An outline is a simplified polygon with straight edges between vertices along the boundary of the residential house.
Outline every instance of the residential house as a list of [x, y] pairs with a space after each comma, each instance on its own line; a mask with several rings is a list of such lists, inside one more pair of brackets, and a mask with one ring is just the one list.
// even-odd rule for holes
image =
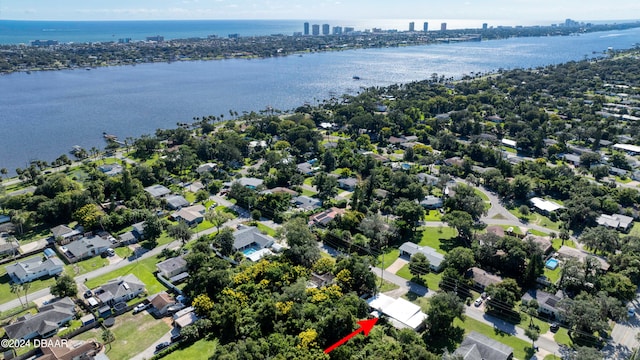
[[318, 209], [322, 206], [322, 200], [304, 195], [303, 195], [292, 198], [292, 203], [298, 208], [306, 211]]
[[542, 236], [528, 235], [523, 239], [528, 240], [526, 239], [531, 239], [538, 247], [541, 251], [545, 254], [549, 253], [552, 249], [552, 243], [547, 236]]
[[448, 166], [457, 166], [462, 167], [464, 162], [465, 161], [461, 158], [457, 156], [453, 156], [455, 157], [448, 158], [444, 160], [444, 164]]
[[486, 119], [487, 120], [494, 123], [503, 123], [504, 121], [504, 119], [498, 115], [490, 115], [492, 116], [487, 116]]
[[6, 336], [11, 339], [22, 339], [26, 340], [41, 337], [45, 338], [56, 334], [59, 328], [73, 319], [76, 313], [75, 304], [70, 298], [66, 297], [51, 304], [41, 307], [38, 313], [34, 315], [29, 313], [18, 318], [17, 321], [4, 327]]
[[345, 209], [341, 209], [334, 207], [326, 210], [320, 213], [310, 216], [309, 225], [321, 226], [324, 227], [336, 217], [336, 216], [345, 212]]
[[321, 287], [326, 286], [332, 283], [335, 277], [330, 273], [320, 274], [313, 272], [312, 272], [308, 281], [307, 286], [308, 287], [320, 288]]
[[421, 205], [426, 209], [435, 210], [433, 209], [438, 209], [443, 207], [443, 199], [432, 195], [427, 195], [421, 202], [420, 200], [420, 205]]
[[563, 245], [557, 252], [558, 257], [563, 258], [573, 258], [578, 260], [584, 262], [587, 257], [592, 257], [596, 259], [600, 264], [600, 270], [604, 271], [608, 271], [610, 265], [604, 258], [597, 256], [585, 251], [573, 248]]
[[82, 233], [83, 229], [80, 228], [76, 229], [72, 229], [64, 225], [59, 225], [51, 229], [52, 235], [53, 233], [53, 238], [61, 244], [65, 244], [78, 238], [82, 237]]
[[165, 196], [169, 194], [171, 194], [171, 190], [162, 185], [157, 184], [147, 187], [143, 189], [150, 194], [155, 198], [160, 198]]
[[628, 173], [628, 170], [615, 167], [609, 167], [608, 171], [610, 175], [612, 175], [622, 177], [626, 177]]
[[6, 266], [6, 270], [11, 279], [15, 283], [20, 284], [32, 281], [44, 277], [56, 275], [62, 273], [64, 264], [58, 257], [45, 258], [44, 256], [40, 256], [21, 261], [13, 265]]
[[4, 242], [0, 239], [0, 255], [13, 255], [18, 254], [21, 252], [19, 251], [20, 247], [16, 242], [12, 241]]
[[243, 251], [249, 249], [260, 250], [269, 247], [274, 243], [275, 239], [268, 235], [262, 234], [257, 227], [239, 225], [237, 230], [233, 234], [234, 238], [233, 251]]
[[209, 162], [201, 165], [196, 168], [196, 172], [201, 175], [205, 173], [211, 172], [217, 168], [217, 164]]
[[65, 255], [70, 262], [76, 262], [102, 254], [104, 252], [112, 246], [111, 242], [98, 236], [91, 236], [89, 237], [84, 237], [78, 240], [71, 242], [64, 246], [60, 246], [61, 253]]
[[133, 244], [138, 242], [138, 239], [131, 230], [126, 232], [119, 235], [119, 241], [123, 244]]
[[271, 255], [275, 255], [274, 254], [271, 250], [267, 248], [263, 248], [255, 251], [251, 251], [250, 253], [245, 254], [245, 257], [249, 260], [253, 262], [257, 262], [258, 261], [264, 257]]
[[503, 281], [502, 277], [489, 273], [482, 269], [475, 267], [471, 267], [465, 275], [467, 278], [471, 278], [473, 282], [473, 286], [480, 291], [484, 291], [486, 287], [491, 284], [497, 284]]
[[580, 166], [580, 156], [575, 154], [566, 154], [562, 155], [563, 160], [577, 167], [578, 166]]
[[430, 247], [426, 246], [420, 246], [414, 243], [409, 242], [405, 242], [399, 248], [401, 257], [405, 257], [410, 258], [414, 255], [418, 253], [422, 253], [429, 261], [430, 265], [430, 269], [435, 272], [439, 272], [441, 270], [442, 264], [444, 260], [444, 255], [439, 253], [434, 249]]
[[124, 169], [121, 165], [117, 164], [104, 164], [106, 165], [99, 166], [98, 169], [106, 175], [110, 177], [115, 176], [121, 173]]
[[230, 188], [232, 184], [236, 182], [245, 187], [251, 189], [255, 189], [257, 188], [265, 182], [262, 179], [246, 177], [242, 177], [231, 182], [224, 183], [225, 187], [229, 187]]
[[389, 322], [395, 327], [399, 329], [409, 328], [415, 331], [421, 330], [424, 326], [427, 316], [418, 305], [412, 303], [402, 298], [395, 299], [382, 293], [380, 293], [367, 300], [367, 302], [372, 309], [388, 317]]
[[206, 212], [206, 208], [202, 204], [197, 204], [192, 206], [182, 208], [178, 211], [172, 214], [171, 217], [176, 221], [182, 221], [191, 226], [195, 226], [199, 223], [204, 222], [204, 213]]
[[[521, 299], [523, 304], [535, 300], [538, 304], [538, 312], [544, 314], [549, 317], [553, 319], [560, 319], [562, 315], [563, 309], [557, 306], [562, 298], [556, 295], [545, 292], [541, 290], [535, 289], [531, 289], [524, 294]], [[563, 294], [560, 291], [559, 294]]]
[[160, 275], [167, 279], [171, 278], [179, 274], [187, 271], [187, 261], [181, 256], [173, 257], [156, 264], [156, 267]]
[[132, 232], [134, 236], [139, 239], [144, 239], [144, 229], [145, 223], [144, 221], [133, 224], [132, 227], [133, 227]]
[[500, 141], [503, 146], [515, 149], [517, 149], [517, 142], [514, 140], [504, 138]]
[[454, 352], [452, 355], [462, 357], [463, 360], [509, 360], [513, 359], [513, 348], [499, 342], [472, 330], [464, 339], [458, 348]]
[[176, 302], [167, 292], [163, 291], [153, 295], [148, 298], [148, 300], [151, 305], [153, 312], [161, 316], [167, 315], [169, 307], [176, 304]]
[[183, 207], [189, 206], [190, 204], [183, 196], [179, 195], [170, 195], [172, 196], [167, 196], [165, 199], [168, 207], [172, 210], [177, 210]]
[[615, 150], [626, 152], [628, 154], [634, 156], [640, 154], [640, 146], [633, 145], [627, 144], [615, 144], [611, 147]]
[[84, 341], [80, 340], [64, 341], [55, 335], [46, 346], [42, 345], [39, 350], [44, 354], [36, 359], [41, 360], [64, 360], [91, 359], [98, 358], [97, 356], [103, 348], [103, 346], [100, 342], [93, 340]]
[[354, 191], [356, 187], [358, 182], [356, 178], [351, 177], [349, 178], [345, 178], [339, 179], [337, 180], [339, 188], [345, 190], [350, 191]]
[[565, 208], [563, 206], [552, 201], [551, 201], [537, 197], [534, 197], [529, 200], [534, 208], [539, 212], [546, 215], [556, 211], [560, 209]]
[[304, 175], [311, 175], [315, 172], [314, 171], [313, 165], [307, 162], [303, 162], [296, 165], [299, 172], [303, 174]]
[[619, 214], [615, 214], [609, 215], [603, 214], [595, 221], [600, 225], [619, 230], [624, 231], [628, 231], [632, 224], [634, 220], [633, 218], [625, 215]]
[[139, 280], [134, 274], [127, 274], [126, 276], [111, 280], [94, 290], [94, 293], [102, 303], [112, 306], [114, 303], [125, 302], [134, 298], [145, 291], [145, 286], [143, 282]]
[[439, 178], [433, 175], [428, 174], [424, 173], [418, 173], [416, 176], [418, 177], [419, 181], [425, 184], [426, 185], [436, 186], [439, 182]]
[[194, 308], [190, 306], [179, 311], [173, 314], [173, 319], [174, 325], [178, 330], [184, 327], [192, 324], [196, 322], [199, 318], [194, 312]]
[[276, 188], [268, 189], [264, 190], [259, 193], [262, 194], [288, 194], [294, 197], [298, 195], [298, 192], [295, 191], [285, 187], [274, 187]]

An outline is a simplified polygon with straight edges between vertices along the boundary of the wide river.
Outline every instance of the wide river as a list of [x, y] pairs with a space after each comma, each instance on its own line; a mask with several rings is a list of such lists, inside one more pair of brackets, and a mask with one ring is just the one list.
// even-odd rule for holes
[[[270, 106], [276, 109], [289, 110], [305, 103], [314, 103], [332, 96], [358, 92], [362, 87], [381, 86], [427, 79], [434, 73], [456, 78], [466, 74], [516, 68], [529, 68], [600, 56], [609, 48], [624, 49], [633, 47], [640, 37], [640, 28], [623, 31], [593, 33], [577, 36], [532, 38], [515, 38], [504, 40], [394, 48], [357, 50], [309, 54], [267, 59], [164, 63], [117, 67], [12, 74], [0, 77], [0, 168], [8, 168], [12, 174], [16, 167], [25, 167], [33, 159], [51, 161], [77, 144], [89, 150], [92, 146], [104, 148], [103, 132], [117, 135], [120, 139], [154, 133], [155, 129], [175, 127], [177, 122], [191, 122], [193, 117], [224, 114], [229, 119], [229, 111], [258, 111]], [[355, 74], [362, 79], [353, 80]]]

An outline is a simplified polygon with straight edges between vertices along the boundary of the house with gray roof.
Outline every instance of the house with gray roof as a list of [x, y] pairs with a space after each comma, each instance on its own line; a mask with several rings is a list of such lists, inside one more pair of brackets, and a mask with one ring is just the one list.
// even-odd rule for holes
[[94, 293], [103, 304], [112, 305], [119, 302], [125, 302], [134, 298], [145, 291], [145, 286], [143, 282], [139, 280], [134, 274], [127, 274], [126, 276], [111, 280], [94, 290]]
[[191, 206], [182, 208], [178, 211], [172, 214], [171, 216], [174, 220], [178, 221], [182, 221], [186, 223], [190, 226], [195, 226], [199, 223], [203, 222], [204, 218], [204, 213], [206, 212], [206, 208], [202, 204], [198, 204]]
[[110, 177], [115, 176], [123, 172], [124, 168], [119, 164], [104, 164], [106, 165], [99, 166], [98, 169], [106, 175]]
[[59, 242], [63, 244], [76, 239], [82, 237], [82, 233], [83, 229], [79, 228], [80, 229], [72, 229], [65, 225], [59, 225], [51, 229], [54, 240], [63, 239]]
[[628, 231], [633, 222], [633, 218], [631, 217], [620, 214], [614, 214], [610, 215], [602, 214], [596, 221], [599, 225], [623, 231]]
[[357, 185], [357, 179], [352, 177], [348, 177], [350, 178], [345, 178], [339, 179], [337, 180], [339, 188], [349, 191], [354, 191]]
[[61, 252], [65, 255], [70, 262], [76, 262], [102, 254], [105, 251], [112, 246], [111, 242], [98, 236], [92, 236], [88, 237], [84, 237], [60, 247]]
[[296, 165], [297, 169], [301, 174], [305, 175], [309, 175], [313, 174], [314, 170], [313, 166], [311, 163], [307, 162], [303, 162]]
[[196, 168], [196, 172], [201, 175], [204, 173], [210, 172], [216, 169], [217, 168], [217, 164], [209, 162], [201, 165]]
[[247, 249], [252, 248], [257, 250], [269, 247], [274, 243], [275, 239], [270, 236], [261, 233], [257, 227], [240, 225], [237, 230], [233, 233], [234, 238], [234, 242], [233, 247], [234, 251], [242, 251]]
[[154, 197], [158, 198], [171, 194], [171, 190], [164, 186], [159, 184], [158, 184], [147, 187], [143, 189]]
[[302, 209], [307, 211], [310, 210], [314, 210], [320, 208], [322, 205], [322, 200], [304, 195], [303, 195], [292, 198], [292, 202], [297, 208]]
[[167, 279], [179, 274], [187, 271], [187, 261], [181, 256], [173, 257], [156, 264], [156, 267], [159, 273], [160, 274]]
[[538, 312], [544, 314], [553, 318], [554, 319], [560, 319], [562, 315], [563, 309], [560, 307], [558, 305], [562, 298], [554, 294], [548, 293], [541, 290], [536, 289], [532, 289], [523, 295], [521, 299], [523, 304], [535, 300], [538, 304]]
[[5, 267], [7, 272], [13, 282], [20, 284], [32, 281], [44, 277], [56, 275], [62, 273], [64, 264], [58, 257], [45, 258], [44, 256], [39, 256], [22, 261]]
[[429, 261], [431, 270], [438, 273], [441, 269], [444, 259], [444, 255], [439, 253], [434, 249], [430, 247], [426, 246], [420, 246], [414, 243], [409, 242], [405, 242], [399, 248], [401, 257], [405, 257], [410, 258], [417, 253], [422, 253]]
[[18, 318], [17, 321], [4, 327], [6, 336], [11, 339], [22, 339], [26, 340], [40, 337], [45, 338], [56, 334], [59, 328], [73, 319], [76, 313], [75, 308], [75, 304], [70, 298], [66, 297], [46, 306], [41, 307], [36, 315], [27, 314]]
[[513, 359], [513, 348], [499, 342], [477, 332], [472, 331], [465, 337], [463, 341], [453, 354], [455, 356], [460, 356], [464, 360], [509, 360]]
[[433, 175], [428, 174], [424, 173], [418, 173], [416, 176], [418, 177], [419, 181], [427, 185], [431, 185], [434, 186], [438, 184], [439, 182], [439, 178]]
[[186, 206], [189, 206], [190, 204], [183, 196], [179, 195], [170, 195], [172, 196], [167, 196], [165, 199], [167, 203], [167, 206], [172, 210], [176, 210]]
[[144, 239], [144, 230], [145, 222], [143, 221], [141, 222], [139, 222], [132, 225], [133, 229], [132, 230], [134, 236], [135, 236], [139, 239]]
[[420, 205], [427, 209], [433, 210], [438, 209], [443, 207], [443, 199], [432, 195], [427, 195], [421, 202], [420, 200]]
[[468, 278], [471, 278], [473, 282], [473, 286], [479, 290], [483, 292], [487, 285], [500, 283], [504, 280], [500, 276], [486, 272], [485, 270], [475, 267], [471, 267], [464, 276]]
[[230, 182], [224, 183], [225, 186], [231, 187], [232, 184], [236, 182], [245, 187], [251, 189], [255, 189], [257, 188], [264, 183], [264, 180], [256, 178], [247, 177], [243, 177]]

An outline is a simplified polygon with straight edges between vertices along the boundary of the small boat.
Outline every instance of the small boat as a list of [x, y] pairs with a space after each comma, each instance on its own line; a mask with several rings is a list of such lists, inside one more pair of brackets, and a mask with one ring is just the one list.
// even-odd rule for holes
[[359, 80], [362, 79], [358, 76], [353, 76], [352, 78], [355, 80]]

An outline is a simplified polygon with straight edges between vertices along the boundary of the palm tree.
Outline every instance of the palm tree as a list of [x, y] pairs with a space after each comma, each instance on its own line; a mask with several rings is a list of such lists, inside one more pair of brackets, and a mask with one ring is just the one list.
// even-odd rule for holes
[[21, 287], [24, 292], [25, 300], [25, 306], [29, 305], [28, 304], [28, 292], [30, 288], [31, 284], [32, 283], [23, 283]]
[[14, 282], [13, 281], [10, 285], [10, 289], [11, 293], [15, 294], [18, 296], [18, 300], [19, 300], [22, 307], [24, 307], [21, 296], [20, 295], [20, 291], [22, 287], [21, 285]]
[[109, 329], [105, 328], [102, 332], [101, 337], [102, 341], [106, 344], [109, 344], [109, 350], [111, 350], [111, 343], [115, 340], [115, 336], [114, 335]]

